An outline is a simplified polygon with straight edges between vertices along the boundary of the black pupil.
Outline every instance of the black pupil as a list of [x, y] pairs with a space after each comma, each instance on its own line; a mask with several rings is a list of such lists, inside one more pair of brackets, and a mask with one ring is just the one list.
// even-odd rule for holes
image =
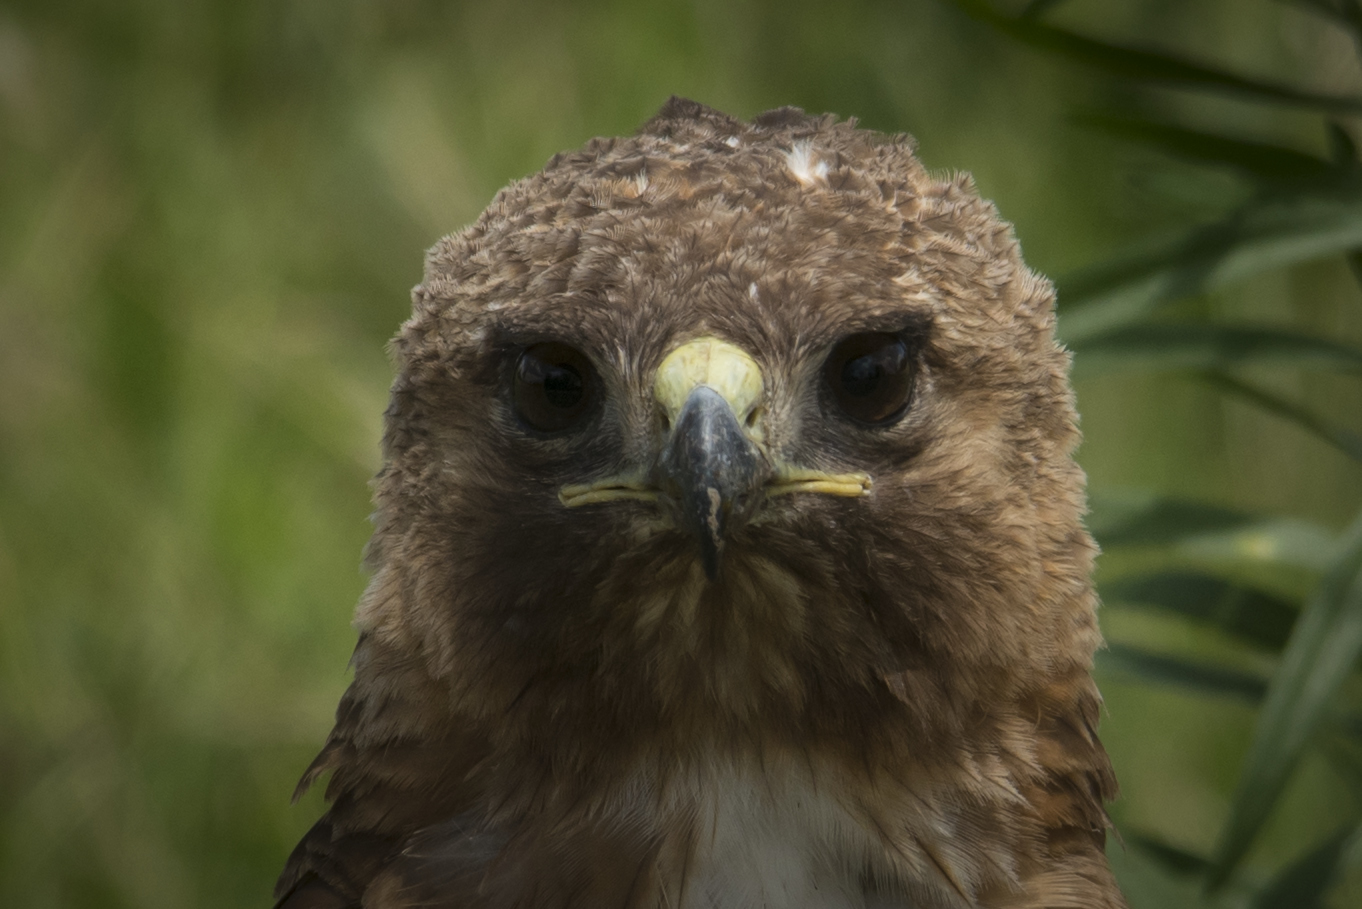
[[902, 342], [888, 344], [872, 352], [847, 360], [841, 371], [842, 389], [849, 395], [856, 397], [868, 397], [876, 392], [886, 374], [897, 374], [903, 370], [906, 357], [906, 350]]
[[533, 345], [522, 352], [517, 365], [513, 385], [514, 406], [521, 419], [531, 427], [544, 432], [559, 432], [575, 426], [586, 413], [595, 389], [594, 372], [586, 357], [572, 348], [558, 342], [546, 342]]
[[911, 346], [902, 335], [884, 332], [868, 332], [850, 335], [840, 342], [826, 361], [825, 378], [835, 401], [844, 414], [863, 424], [884, 425], [895, 420], [905, 412], [913, 389], [915, 371]]
[[569, 409], [577, 405], [582, 400], [584, 384], [580, 374], [572, 365], [562, 364], [545, 364], [542, 375], [545, 397], [552, 406], [563, 409]]

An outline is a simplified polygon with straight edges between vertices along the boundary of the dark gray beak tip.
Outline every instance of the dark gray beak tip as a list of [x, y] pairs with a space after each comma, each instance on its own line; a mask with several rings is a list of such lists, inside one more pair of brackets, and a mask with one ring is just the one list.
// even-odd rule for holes
[[717, 578], [727, 535], [734, 521], [742, 521], [755, 493], [765, 481], [767, 470], [765, 459], [747, 437], [727, 401], [710, 387], [700, 385], [690, 395], [678, 416], [662, 460], [662, 469], [678, 499], [681, 523], [697, 539], [706, 576], [711, 582]]

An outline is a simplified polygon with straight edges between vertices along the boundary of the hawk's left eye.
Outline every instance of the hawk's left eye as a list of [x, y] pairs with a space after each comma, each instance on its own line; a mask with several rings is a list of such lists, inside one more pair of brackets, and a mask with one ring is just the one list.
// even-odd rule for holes
[[834, 400], [843, 413], [860, 423], [875, 425], [885, 425], [899, 418], [905, 411], [912, 393], [916, 367], [912, 352], [904, 338], [899, 334], [879, 332], [851, 334], [836, 345], [825, 364], [824, 376]]
[[596, 386], [595, 373], [587, 356], [562, 343], [546, 342], [533, 345], [522, 352], [517, 362], [513, 385], [513, 401], [518, 416], [534, 429], [545, 432], [557, 432], [569, 429], [585, 415], [593, 399]]

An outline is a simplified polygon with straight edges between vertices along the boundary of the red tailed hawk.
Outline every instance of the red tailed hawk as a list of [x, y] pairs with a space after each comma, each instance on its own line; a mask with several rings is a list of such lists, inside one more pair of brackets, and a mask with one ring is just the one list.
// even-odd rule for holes
[[358, 609], [354, 680], [303, 787], [329, 772], [329, 810], [293, 852], [276, 891], [283, 909], [813, 909], [1116, 909], [1124, 905], [1102, 852], [1115, 779], [1096, 733], [1100, 700], [1089, 671], [1099, 638], [1089, 575], [1095, 548], [1081, 522], [1085, 503], [1066, 353], [1055, 343], [1052, 287], [1023, 266], [1012, 231], [964, 177], [932, 178], [913, 155], [911, 141], [785, 107], [745, 121], [675, 98], [633, 138], [596, 139], [501, 192], [474, 225], [436, 245], [395, 348], [399, 371], [387, 413], [369, 586]]

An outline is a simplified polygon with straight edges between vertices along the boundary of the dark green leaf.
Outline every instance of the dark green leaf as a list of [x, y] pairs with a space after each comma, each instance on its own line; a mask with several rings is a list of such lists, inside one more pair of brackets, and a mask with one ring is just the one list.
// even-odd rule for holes
[[1350, 182], [1331, 194], [1305, 193], [1261, 199], [1215, 223], [1199, 227], [1171, 241], [1154, 244], [1137, 252], [1059, 279], [1060, 332], [1069, 342], [1129, 322], [1162, 302], [1199, 293], [1260, 272], [1362, 247], [1362, 192]]
[[1281, 871], [1249, 904], [1249, 909], [1321, 909], [1325, 905], [1324, 898], [1337, 873], [1344, 848], [1354, 831], [1346, 827], [1335, 833], [1314, 849], [1306, 853]]
[[1096, 663], [1098, 671], [1124, 673], [1144, 680], [1190, 690], [1200, 694], [1241, 699], [1256, 704], [1262, 699], [1267, 689], [1267, 682], [1259, 676], [1240, 671], [1151, 652], [1134, 646], [1113, 642], [1097, 654]]
[[1252, 326], [1193, 323], [1135, 323], [1070, 343], [1075, 354], [1074, 373], [1076, 377], [1126, 370], [1154, 371], [1188, 369], [1201, 371], [1218, 370], [1249, 364], [1274, 364], [1301, 367], [1309, 366], [1362, 372], [1362, 350], [1330, 340], [1283, 329]]
[[1287, 3], [1305, 8], [1337, 23], [1351, 32], [1355, 41], [1362, 45], [1362, 5], [1356, 0], [1304, 0], [1279, 0]]
[[1051, 9], [1065, 0], [1031, 0], [1018, 16], [1023, 19], [1037, 19], [1041, 17]]
[[1198, 875], [1204, 873], [1210, 866], [1210, 860], [1169, 844], [1160, 839], [1137, 832], [1122, 831], [1125, 841], [1148, 855], [1169, 871], [1182, 875]]
[[1177, 556], [1198, 565], [1212, 565], [1211, 571], [1220, 576], [1257, 586], [1250, 578], [1274, 577], [1285, 583], [1293, 576], [1311, 590], [1330, 566], [1337, 543], [1336, 535], [1316, 524], [1295, 519], [1270, 518], [1256, 520], [1237, 528], [1193, 535], [1176, 543]]
[[1088, 525], [1097, 539], [1105, 548], [1122, 545], [1161, 545], [1174, 543], [1192, 536], [1229, 531], [1248, 526], [1256, 520], [1253, 516], [1211, 504], [1146, 495], [1093, 495]]
[[1350, 269], [1356, 282], [1362, 287], [1362, 249], [1350, 251], [1346, 257]]
[[1224, 391], [1246, 399], [1263, 409], [1293, 422], [1334, 446], [1355, 460], [1362, 461], [1362, 435], [1346, 427], [1333, 424], [1317, 416], [1300, 406], [1279, 396], [1227, 374], [1218, 372], [1201, 373], [1201, 378]]
[[[1354, 713], [1341, 713], [1333, 719], [1340, 734], [1354, 738], [1362, 743], [1362, 715]], [[1359, 774], [1359, 779], [1362, 780], [1362, 774]]]
[[1104, 600], [1151, 606], [1202, 622], [1212, 624], [1230, 634], [1263, 647], [1278, 651], [1286, 644], [1298, 613], [1290, 602], [1268, 593], [1228, 581], [1207, 573], [1188, 571], [1166, 571], [1116, 579], [1103, 584], [1099, 590]]
[[969, 14], [988, 23], [1009, 36], [1043, 50], [1066, 56], [1078, 62], [1124, 78], [1163, 83], [1186, 88], [1216, 91], [1243, 96], [1256, 101], [1288, 104], [1344, 113], [1362, 113], [1362, 98], [1321, 94], [1233, 74], [1170, 54], [1127, 47], [1097, 40], [1038, 22], [1034, 17], [1018, 18], [1001, 14], [986, 0], [956, 0], [956, 4]]
[[1122, 892], [1131, 909], [1209, 909], [1196, 879], [1169, 870], [1165, 865], [1142, 850], [1128, 847], [1117, 837], [1109, 837], [1106, 853], [1112, 870], [1120, 884]]
[[1352, 671], [1362, 650], [1362, 516], [1349, 529], [1342, 550], [1300, 617], [1269, 688], [1217, 853], [1211, 883], [1216, 886], [1224, 882], [1249, 848], [1273, 808], [1311, 734], [1326, 715], [1337, 690]]
[[1332, 158], [1337, 164], [1348, 165], [1358, 163], [1358, 150], [1355, 143], [1350, 134], [1340, 123], [1333, 121], [1328, 121], [1327, 126], [1329, 144]]
[[1329, 162], [1293, 149], [1264, 142], [1235, 138], [1146, 119], [1097, 114], [1081, 117], [1079, 121], [1096, 127], [1107, 133], [1153, 146], [1171, 155], [1198, 162], [1229, 167], [1255, 179], [1268, 182], [1316, 181], [1329, 178], [1336, 170]]

